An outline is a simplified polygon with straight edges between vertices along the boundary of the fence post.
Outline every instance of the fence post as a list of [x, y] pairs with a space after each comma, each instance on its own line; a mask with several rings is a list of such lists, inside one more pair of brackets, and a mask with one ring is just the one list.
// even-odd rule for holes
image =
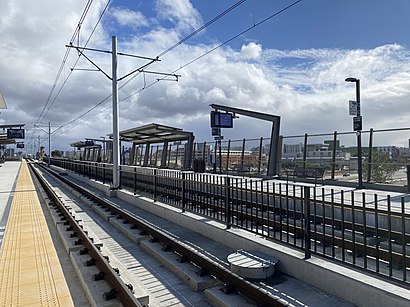
[[410, 193], [410, 165], [408, 165], [406, 166], [407, 176], [407, 192]]
[[369, 140], [369, 144], [368, 161], [368, 167], [367, 178], [367, 182], [371, 182], [372, 164], [372, 160], [373, 142], [373, 128], [370, 129]]
[[311, 258], [311, 242], [310, 215], [310, 188], [306, 186], [304, 188], [304, 203], [305, 211], [304, 209], [305, 229], [304, 239], [305, 243], [305, 259], [307, 259]]
[[136, 195], [136, 189], [137, 191], [136, 186], [136, 178], [137, 180], [136, 176], [137, 178], [136, 171], [136, 167], [134, 166], [133, 170], [134, 169], [133, 184], [133, 194]]
[[331, 178], [331, 180], [334, 180], [335, 178], [336, 160], [337, 142], [337, 131], [334, 131], [333, 145], [332, 160]]
[[119, 184], [118, 189], [122, 189], [122, 182], [123, 182], [122, 178], [123, 174], [123, 168], [120, 164], [119, 166]]
[[230, 196], [230, 177], [225, 177], [225, 206], [226, 224], [226, 228], [229, 229], [231, 228], [231, 219]]
[[105, 184], [105, 163], [103, 163], [102, 167], [103, 165], [102, 169], [103, 167], [102, 171], [102, 175], [103, 179], [102, 177], [103, 184]]
[[309, 134], [305, 133], [304, 140], [303, 157], [303, 173], [305, 173], [306, 166], [307, 154], [308, 135]]
[[185, 210], [186, 204], [186, 194], [185, 196], [186, 190], [186, 185], [185, 174], [186, 173], [182, 172], [182, 189], [181, 193], [182, 193], [181, 197], [182, 205], [182, 212], [183, 212], [187, 211]]
[[154, 192], [153, 198], [155, 203], [157, 200], [157, 169], [154, 169], [153, 172], [153, 181], [154, 187], [153, 187], [154, 189], [153, 194]]

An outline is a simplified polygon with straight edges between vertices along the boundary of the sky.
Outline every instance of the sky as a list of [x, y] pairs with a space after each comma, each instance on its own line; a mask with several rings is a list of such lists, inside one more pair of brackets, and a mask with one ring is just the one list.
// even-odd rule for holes
[[[8, 107], [0, 113], [0, 125], [26, 123], [26, 150], [30, 151], [38, 136], [47, 148], [48, 124], [51, 123], [52, 149], [68, 150], [71, 143], [89, 138], [100, 138], [112, 132], [111, 67], [111, 54], [87, 50], [82, 57], [74, 48], [66, 48], [68, 44], [111, 52], [113, 35], [117, 37], [118, 52], [142, 57], [118, 56], [118, 78], [122, 77], [156, 59], [142, 73], [138, 72], [118, 81], [120, 130], [156, 123], [193, 131], [197, 142], [213, 140], [209, 120], [210, 104], [218, 104], [281, 116], [280, 134], [285, 136], [353, 131], [352, 118], [348, 110], [348, 102], [355, 99], [355, 85], [344, 81], [348, 76], [361, 80], [361, 108], [363, 119], [363, 130], [378, 130], [409, 127], [410, 117], [409, 99], [410, 95], [410, 0], [343, 0], [303, 0], [298, 2], [285, 0], [252, 0], [244, 1], [224, 0], [111, 0], [103, 14], [108, 0], [94, 0], [84, 15], [86, 1], [82, 0], [9, 0], [0, 2], [0, 91]], [[270, 137], [270, 124], [241, 116], [234, 121], [234, 129], [222, 129], [225, 139]], [[408, 146], [409, 135], [405, 132], [376, 133], [375, 145]], [[342, 141], [355, 145], [353, 136]], [[220, 16], [224, 11], [238, 3], [236, 7]], [[299, 137], [288, 142], [304, 142]], [[177, 79], [163, 74], [179, 75]], [[208, 24], [202, 31], [193, 32]], [[81, 19], [80, 31], [76, 30]]]

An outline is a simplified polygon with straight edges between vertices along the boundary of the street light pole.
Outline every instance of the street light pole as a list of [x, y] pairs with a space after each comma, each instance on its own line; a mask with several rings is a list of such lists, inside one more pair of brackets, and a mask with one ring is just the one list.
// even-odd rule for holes
[[[362, 155], [361, 134], [361, 128], [357, 130], [357, 136], [358, 166], [358, 188], [360, 189], [364, 188], [363, 184], [362, 175], [363, 170], [362, 167]], [[350, 77], [345, 79], [346, 82], [355, 82], [356, 86], [356, 95], [357, 111], [357, 115], [360, 119], [360, 127], [361, 125], [361, 115], [360, 94], [360, 79]]]

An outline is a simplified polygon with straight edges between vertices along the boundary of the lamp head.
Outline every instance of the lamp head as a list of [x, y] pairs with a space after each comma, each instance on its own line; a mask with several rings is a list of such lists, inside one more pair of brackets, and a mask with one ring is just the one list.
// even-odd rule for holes
[[347, 78], [344, 80], [347, 82], [355, 82], [359, 81], [359, 79], [351, 77]]

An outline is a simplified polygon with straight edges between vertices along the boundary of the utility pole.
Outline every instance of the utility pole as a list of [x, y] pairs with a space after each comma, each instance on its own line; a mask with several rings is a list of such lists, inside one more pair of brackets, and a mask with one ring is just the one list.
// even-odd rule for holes
[[[119, 165], [119, 155], [120, 151], [119, 134], [118, 90], [118, 82], [135, 73], [140, 72], [175, 77], [177, 82], [180, 75], [143, 70], [156, 61], [161, 61], [157, 58], [151, 58], [127, 54], [117, 52], [117, 37], [112, 35], [112, 48], [111, 52], [109, 51], [100, 50], [70, 45], [66, 45], [65, 47], [74, 48], [94, 66], [107, 77], [112, 81], [112, 97], [113, 119], [113, 181], [110, 189], [113, 190], [119, 189], [120, 174]], [[120, 78], [117, 77], [118, 60], [116, 55], [128, 56], [148, 60], [149, 62], [127, 74]], [[107, 53], [112, 53], [112, 75], [111, 77], [106, 73], [84, 54], [84, 50]]]
[[49, 121], [48, 131], [49, 137], [48, 144], [49, 142], [48, 146], [49, 144], [49, 152], [48, 161], [48, 165], [50, 168], [51, 156], [51, 122]]
[[119, 180], [120, 176], [119, 165], [119, 131], [118, 116], [119, 118], [118, 109], [118, 96], [117, 73], [117, 39], [115, 35], [112, 38], [112, 97], [113, 119], [113, 183], [111, 189], [119, 189]]

